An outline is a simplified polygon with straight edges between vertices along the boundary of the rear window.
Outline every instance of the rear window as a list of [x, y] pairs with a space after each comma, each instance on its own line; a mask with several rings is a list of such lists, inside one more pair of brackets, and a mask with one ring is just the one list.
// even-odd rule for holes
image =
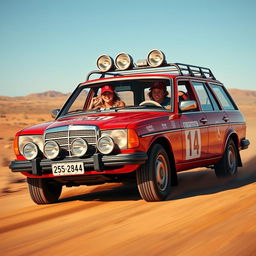
[[230, 97], [227, 93], [222, 86], [215, 84], [211, 84], [211, 83], [209, 84], [212, 89], [216, 95], [221, 105], [224, 110], [233, 110], [237, 109], [230, 98]]

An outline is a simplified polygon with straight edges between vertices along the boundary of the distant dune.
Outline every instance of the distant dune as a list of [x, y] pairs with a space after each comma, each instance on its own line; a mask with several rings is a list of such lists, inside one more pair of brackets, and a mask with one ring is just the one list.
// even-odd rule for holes
[[67, 95], [68, 94], [64, 94], [64, 93], [52, 90], [53, 91], [48, 91], [40, 93], [36, 93], [27, 95], [26, 97], [33, 98], [37, 98], [48, 97], [52, 98], [57, 97], [62, 97]]
[[256, 90], [250, 90], [232, 89], [228, 89], [229, 92], [234, 99], [237, 105], [250, 104], [256, 104]]

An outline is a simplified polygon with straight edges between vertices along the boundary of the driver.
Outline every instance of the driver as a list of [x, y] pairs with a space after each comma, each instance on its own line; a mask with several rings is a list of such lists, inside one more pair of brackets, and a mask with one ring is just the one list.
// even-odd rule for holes
[[151, 87], [149, 92], [148, 95], [151, 100], [155, 101], [165, 108], [167, 109], [171, 109], [170, 100], [172, 99], [169, 97], [167, 97], [169, 93], [168, 92], [166, 88], [166, 85], [162, 82], [155, 82]]

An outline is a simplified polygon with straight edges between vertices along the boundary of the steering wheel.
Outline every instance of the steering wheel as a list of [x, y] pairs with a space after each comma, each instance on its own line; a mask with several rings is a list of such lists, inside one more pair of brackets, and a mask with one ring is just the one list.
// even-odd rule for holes
[[138, 105], [143, 106], [152, 106], [153, 105], [159, 107], [164, 108], [162, 105], [155, 101], [151, 100], [147, 100], [142, 102]]

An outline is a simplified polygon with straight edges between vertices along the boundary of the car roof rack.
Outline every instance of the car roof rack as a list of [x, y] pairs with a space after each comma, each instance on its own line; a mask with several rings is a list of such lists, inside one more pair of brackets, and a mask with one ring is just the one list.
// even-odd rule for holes
[[157, 67], [144, 66], [142, 67], [135, 67], [131, 69], [127, 70], [116, 70], [108, 72], [103, 72], [99, 70], [91, 71], [87, 76], [86, 81], [90, 80], [90, 76], [93, 75], [97, 74], [101, 75], [100, 78], [104, 78], [107, 76], [114, 76], [112, 77], [130, 75], [142, 74], [163, 73], [168, 73], [185, 76], [200, 77], [216, 80], [216, 79], [212, 72], [209, 68], [192, 65], [180, 63], [170, 63], [163, 66]]

